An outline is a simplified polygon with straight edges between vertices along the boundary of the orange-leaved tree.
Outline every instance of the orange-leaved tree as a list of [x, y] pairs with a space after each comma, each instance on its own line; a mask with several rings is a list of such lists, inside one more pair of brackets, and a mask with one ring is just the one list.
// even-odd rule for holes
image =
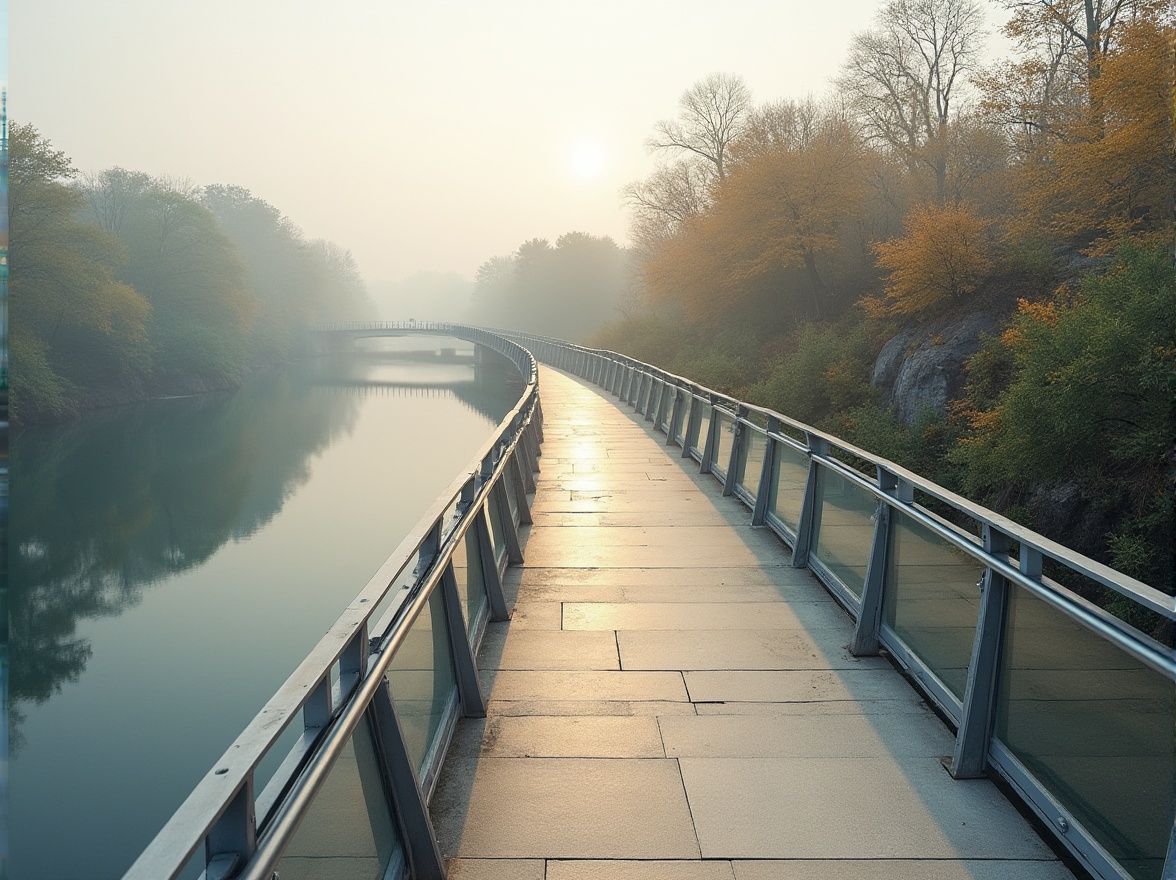
[[1046, 234], [1083, 247], [1093, 255], [1109, 254], [1124, 237], [1166, 237], [1171, 223], [1171, 196], [1176, 175], [1176, 157], [1172, 144], [1172, 50], [1174, 30], [1169, 18], [1155, 12], [1120, 26], [1117, 43], [1102, 57], [1098, 76], [1090, 79], [1087, 104], [1065, 124], [1055, 123], [1050, 136], [1037, 142], [1037, 149], [1023, 164], [1020, 177], [1021, 213], [1009, 230], [1015, 236]]
[[965, 202], [940, 206], [931, 204], [914, 207], [905, 220], [905, 236], [874, 245], [878, 265], [888, 271], [884, 300], [869, 299], [862, 301], [868, 313], [876, 316], [920, 314], [948, 302], [957, 301], [974, 291], [979, 281], [992, 266], [988, 232], [989, 222], [982, 218]]

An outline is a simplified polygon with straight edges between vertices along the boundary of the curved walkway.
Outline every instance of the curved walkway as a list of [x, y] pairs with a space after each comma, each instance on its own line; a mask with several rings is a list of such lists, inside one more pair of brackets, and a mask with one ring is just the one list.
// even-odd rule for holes
[[683, 880], [967, 880], [1059, 880], [1073, 876], [990, 781], [952, 779], [939, 761], [952, 752], [952, 734], [884, 658], [853, 658], [845, 648], [853, 632], [850, 619], [808, 572], [791, 568], [786, 549], [770, 531], [747, 528], [748, 512], [649, 429], [643, 420], [567, 374], [544, 367], [541, 374], [545, 442], [523, 566], [508, 572], [507, 589], [516, 599], [510, 624], [490, 624], [478, 658], [490, 704], [486, 720], [461, 722], [432, 804], [433, 818], [452, 879], [463, 880], [580, 880], [584, 878]]

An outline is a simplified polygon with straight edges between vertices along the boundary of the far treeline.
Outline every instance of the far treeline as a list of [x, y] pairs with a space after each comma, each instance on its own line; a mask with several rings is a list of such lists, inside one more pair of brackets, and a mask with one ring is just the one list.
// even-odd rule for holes
[[[1176, 592], [1176, 277], [1172, 257], [1176, 154], [1173, 139], [1173, 18], [1167, 2], [1110, 0], [1099, 3], [1004, 0], [1014, 57], [983, 69], [977, 62], [985, 27], [977, 0], [889, 0], [869, 28], [855, 36], [830, 96], [757, 105], [739, 76], [712, 74], [683, 93], [678, 117], [657, 123], [647, 145], [664, 160], [650, 176], [627, 187], [638, 288], [645, 300], [599, 334], [594, 342], [830, 431], [963, 493], [1169, 593]], [[936, 377], [950, 392], [940, 399], [900, 399], [877, 380], [888, 340], [891, 359], [904, 364], [919, 349], [934, 355], [958, 326], [978, 326], [952, 374]], [[518, 277], [529, 256], [521, 249], [512, 266], [492, 261], [482, 271], [495, 278], [500, 265]], [[564, 290], [552, 284], [545, 296], [565, 298]]]
[[220, 185], [202, 187], [119, 168], [84, 176], [31, 125], [12, 124], [9, 135], [10, 285], [11, 418], [18, 423], [57, 420], [91, 406], [146, 397], [235, 387], [249, 370], [288, 360], [299, 352], [306, 326], [319, 321], [368, 318], [373, 310], [351, 254], [327, 241], [307, 241], [300, 230], [276, 208], [239, 187]]

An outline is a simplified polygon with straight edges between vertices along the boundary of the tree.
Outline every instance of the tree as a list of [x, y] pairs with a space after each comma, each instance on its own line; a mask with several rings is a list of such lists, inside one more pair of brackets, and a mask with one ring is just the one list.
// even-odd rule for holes
[[95, 223], [107, 232], [117, 236], [122, 232], [125, 223], [136, 201], [151, 184], [150, 176], [141, 172], [132, 172], [120, 167], [115, 167], [96, 174], [89, 173], [83, 176], [81, 189], [86, 198], [91, 217]]
[[210, 211], [236, 251], [244, 271], [244, 285], [258, 304], [259, 312], [249, 337], [255, 363], [283, 362], [295, 355], [306, 325], [326, 321], [365, 320], [375, 312], [351, 254], [328, 241], [307, 242], [299, 228], [277, 208], [240, 186], [214, 185], [203, 188], [199, 202]]
[[825, 310], [830, 291], [820, 263], [841, 250], [849, 224], [860, 211], [866, 195], [865, 172], [869, 162], [854, 130], [834, 113], [791, 126], [795, 107], [783, 107], [778, 118], [762, 114], [753, 140], [735, 142], [729, 175], [716, 186], [711, 209], [687, 222], [646, 264], [646, 281], [654, 298], [680, 304], [692, 320], [714, 320], [727, 310], [760, 304], [767, 307], [756, 314], [779, 316], [819, 315]]
[[10, 125], [9, 205], [12, 234], [10, 256], [12, 395], [13, 419], [26, 421], [70, 414], [88, 392], [142, 379], [149, 362], [146, 329], [151, 307], [137, 291], [116, 279], [115, 272], [127, 258], [119, 241], [98, 227], [78, 220], [85, 202], [80, 192], [66, 183], [77, 175], [69, 159], [30, 125]]
[[967, 491], [983, 496], [1006, 495], [1036, 485], [1055, 486], [1077, 480], [1086, 496], [1112, 512], [1118, 522], [1108, 542], [1113, 565], [1170, 593], [1176, 591], [1173, 505], [1176, 490], [1176, 271], [1163, 250], [1146, 251], [1127, 247], [1109, 274], [1088, 276], [1074, 295], [1049, 303], [1023, 303], [1000, 344], [1011, 356], [1015, 375], [991, 405], [963, 408], [969, 433], [953, 456], [966, 466]]
[[680, 112], [677, 119], [659, 121], [655, 126], [654, 136], [647, 142], [651, 150], [693, 154], [711, 166], [716, 179], [723, 180], [728, 147], [740, 134], [752, 105], [750, 91], [740, 76], [724, 73], [712, 73], [689, 88], [679, 99]]
[[248, 290], [239, 254], [190, 184], [154, 178], [134, 200], [123, 224], [121, 237], [130, 255], [122, 276], [146, 297], [153, 307], [148, 329], [153, 345], [152, 380], [160, 387], [185, 387], [186, 383], [234, 385], [241, 377], [251, 361], [248, 338], [258, 311], [258, 303]]
[[912, 169], [923, 166], [934, 173], [936, 198], [942, 202], [946, 199], [948, 167], [948, 129], [959, 92], [975, 62], [983, 33], [982, 13], [975, 0], [891, 0], [878, 15], [872, 29], [855, 35], [838, 84], [855, 108], [869, 136], [901, 155]]
[[906, 223], [906, 233], [903, 237], [875, 244], [878, 265], [889, 272], [885, 304], [867, 300], [868, 312], [903, 315], [924, 313], [947, 301], [957, 301], [975, 289], [979, 280], [991, 267], [987, 237], [988, 223], [980, 218], [965, 204], [951, 204], [946, 206], [926, 205], [911, 210]]
[[607, 320], [612, 319], [626, 287], [627, 254], [608, 237], [598, 237], [579, 232], [571, 232], [561, 236], [553, 247], [546, 239], [536, 238], [523, 243], [511, 257], [494, 257], [478, 268], [473, 303], [473, 314], [479, 322], [583, 341]]
[[1099, 255], [1110, 253], [1125, 235], [1167, 235], [1171, 227], [1172, 180], [1176, 179], [1176, 156], [1172, 148], [1171, 45], [1175, 33], [1171, 24], [1157, 16], [1142, 16], [1117, 28], [1117, 42], [1102, 56], [1100, 74], [1089, 83], [1090, 101], [1064, 125], [1053, 128], [1053, 136], [1039, 142], [1035, 151], [1021, 165], [1018, 183], [1021, 213], [1013, 225], [1013, 233], [1025, 237], [1047, 235]]
[[689, 219], [704, 211], [710, 201], [708, 178], [695, 162], [679, 160], [656, 169], [646, 180], [629, 184], [622, 191], [622, 197], [633, 211], [631, 233], [635, 246], [642, 253], [650, 257], [658, 244], [671, 236]]

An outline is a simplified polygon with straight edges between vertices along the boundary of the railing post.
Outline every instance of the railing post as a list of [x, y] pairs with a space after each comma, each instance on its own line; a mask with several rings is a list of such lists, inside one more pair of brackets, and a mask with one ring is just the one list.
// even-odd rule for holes
[[[509, 620], [510, 615], [506, 605], [501, 579], [490, 534], [489, 516], [484, 503], [475, 516], [475, 526], [478, 542], [480, 559], [490, 612], [490, 620], [498, 622]], [[492, 499], [487, 499], [486, 503], [493, 503]]]
[[692, 388], [687, 388], [688, 400], [685, 427], [683, 431], [683, 441], [680, 456], [684, 460], [692, 457], [691, 448], [697, 444], [697, 434], [699, 429], [701, 408], [700, 403]]
[[676, 445], [676, 437], [677, 429], [681, 422], [683, 405], [683, 396], [681, 387], [675, 386], [672, 406], [667, 427], [667, 435], [665, 445], [668, 447]]
[[[850, 652], [855, 656], [874, 656], [878, 654], [882, 605], [892, 541], [892, 525], [894, 513], [886, 501], [880, 500], [876, 511], [872, 541], [855, 629], [855, 634], [850, 646]], [[877, 473], [879, 487], [902, 503], [909, 504], [913, 502], [913, 486], [878, 466]]]
[[503, 528], [508, 563], [517, 565], [523, 563], [523, 557], [517, 529], [509, 507], [509, 502], [506, 496], [507, 487], [501, 478], [491, 490], [491, 503], [497, 503]]
[[[650, 386], [644, 414], [645, 421], [650, 422], [655, 422], [657, 408], [660, 406], [660, 402], [664, 388], [664, 380], [659, 377], [657, 378], [651, 377]], [[655, 406], [655, 390], [657, 393], [657, 406]]]
[[813, 537], [813, 528], [816, 511], [818, 480], [818, 470], [817, 457], [827, 455], [829, 451], [828, 440], [807, 432], [806, 436], [809, 448], [809, 465], [801, 510], [797, 526], [796, 541], [793, 549], [792, 566], [798, 568], [806, 567]]
[[[981, 601], [951, 769], [954, 778], [976, 778], [984, 775], [992, 730], [1003, 631], [1006, 617], [1010, 587], [1008, 580], [987, 567], [981, 582]], [[1010, 547], [1009, 538], [991, 526], [983, 525], [982, 538], [984, 551], [1002, 561], [1007, 559]], [[1020, 557], [1020, 571], [1035, 580], [1041, 577], [1041, 553], [1022, 545]]]
[[525, 436], [520, 436], [515, 448], [515, 453], [512, 457], [515, 461], [523, 486], [523, 492], [527, 494], [534, 493], [536, 489], [534, 474], [538, 469], [533, 459], [531, 450]]
[[446, 614], [447, 628], [453, 656], [456, 684], [464, 717], [477, 718], [485, 717], [485, 704], [479, 689], [476, 662], [466, 623], [461, 614], [457, 580], [451, 559], [442, 576], [441, 586]]
[[[530, 525], [533, 521], [527, 497], [528, 493], [525, 480], [524, 473], [529, 470], [529, 465], [525, 465], [525, 450], [521, 457], [518, 451], [511, 459], [509, 467], [516, 498], [521, 525]], [[516, 449], [523, 449], [522, 443]]]
[[736, 410], [733, 428], [732, 446], [726, 470], [722, 494], [725, 498], [733, 495], [736, 484], [737, 474], [737, 466], [744, 438], [745, 425], [742, 420], [746, 417], [748, 411], [745, 406], [739, 405]]
[[388, 681], [386, 677], [373, 696], [371, 710], [377, 747], [383, 759], [389, 791], [400, 827], [411, 876], [415, 880], [446, 880], [446, 870], [429, 814], [427, 803], [418, 778], [418, 769], [414, 767], [396, 714]]
[[220, 880], [233, 876], [250, 858], [256, 850], [256, 823], [253, 772], [250, 772], [221, 816], [212, 827], [205, 840], [206, 858], [206, 877], [210, 880]]
[[709, 398], [711, 409], [711, 416], [708, 425], [707, 437], [702, 454], [702, 460], [700, 464], [700, 474], [711, 474], [711, 462], [717, 441], [717, 425], [718, 421], [715, 406], [716, 401], [713, 393]]
[[433, 523], [418, 551], [418, 561], [414, 573], [418, 578], [424, 575], [432, 564], [440, 547], [442, 523], [438, 521]]
[[775, 454], [777, 442], [772, 434], [780, 431], [780, 422], [775, 416], [767, 415], [765, 453], [758, 484], [755, 504], [753, 511], [751, 525], [756, 526], [761, 526], [765, 524], [770, 500], [768, 496], [771, 490], [771, 481], [775, 466]]
[[1174, 820], [1170, 835], [1169, 843], [1162, 876], [1162, 880], [1176, 880], [1176, 820]]

